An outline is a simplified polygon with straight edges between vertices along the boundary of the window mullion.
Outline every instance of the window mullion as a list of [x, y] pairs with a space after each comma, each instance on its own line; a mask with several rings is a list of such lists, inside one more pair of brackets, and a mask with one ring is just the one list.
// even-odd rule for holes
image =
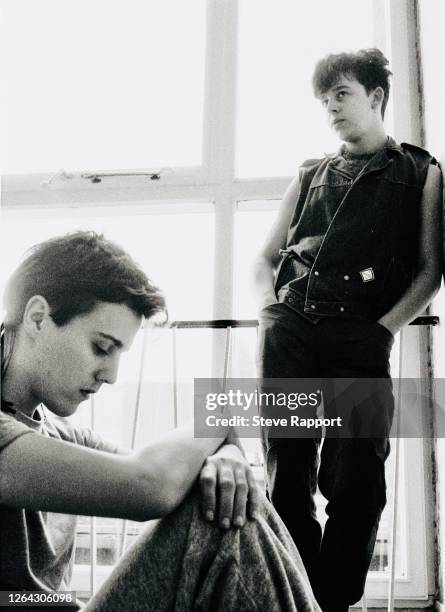
[[230, 318], [232, 312], [233, 290], [234, 213], [235, 209], [234, 191], [235, 141], [236, 102], [237, 29], [237, 0], [231, 0], [208, 0], [206, 62], [203, 161], [209, 184], [216, 186], [213, 200], [215, 204], [215, 253], [214, 282], [214, 317], [219, 318]]
[[226, 0], [222, 3], [218, 0], [208, 0], [206, 56], [205, 98], [204, 125], [203, 162], [208, 174], [208, 183], [229, 183], [233, 182], [234, 170], [236, 96], [237, 34], [237, 0]]
[[417, 34], [415, 30], [415, 8], [414, 3], [409, 3], [404, 0], [393, 0], [388, 4], [389, 28], [391, 43], [390, 49], [391, 69], [393, 73], [392, 104], [395, 110], [393, 122], [394, 126], [394, 136], [399, 142], [404, 141], [419, 145], [421, 145], [421, 120], [419, 98], [419, 82], [417, 48]]

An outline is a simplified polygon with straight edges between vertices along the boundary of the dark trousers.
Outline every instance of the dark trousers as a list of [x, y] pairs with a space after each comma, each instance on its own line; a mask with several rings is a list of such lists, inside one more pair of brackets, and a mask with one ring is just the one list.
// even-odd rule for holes
[[[268, 494], [296, 543], [318, 601], [324, 611], [341, 612], [361, 598], [374, 547], [380, 517], [386, 502], [384, 462], [389, 452], [388, 434], [393, 412], [392, 388], [389, 371], [389, 357], [394, 338], [390, 332], [373, 320], [326, 318], [315, 324], [280, 302], [261, 310], [258, 344], [258, 372], [259, 378], [383, 379], [378, 409], [383, 415], [385, 436], [377, 438], [325, 438], [320, 452], [320, 438], [274, 438], [263, 432]], [[328, 518], [323, 535], [317, 519], [314, 500], [317, 485], [328, 501], [326, 511]]]

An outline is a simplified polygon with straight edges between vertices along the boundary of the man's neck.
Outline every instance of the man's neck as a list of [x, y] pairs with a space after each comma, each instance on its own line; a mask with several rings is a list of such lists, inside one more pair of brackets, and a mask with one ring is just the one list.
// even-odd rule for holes
[[384, 147], [388, 138], [383, 128], [381, 130], [375, 131], [364, 136], [359, 140], [352, 142], [345, 142], [346, 149], [351, 153], [355, 155], [361, 155], [374, 153]]
[[13, 410], [18, 410], [24, 414], [32, 418], [37, 408], [40, 403], [40, 399], [35, 396], [32, 390], [32, 386], [30, 383], [30, 378], [26, 371], [26, 360], [21, 360], [22, 350], [21, 352], [20, 342], [17, 338], [10, 360], [8, 367], [1, 381], [1, 392], [2, 400], [12, 407]]

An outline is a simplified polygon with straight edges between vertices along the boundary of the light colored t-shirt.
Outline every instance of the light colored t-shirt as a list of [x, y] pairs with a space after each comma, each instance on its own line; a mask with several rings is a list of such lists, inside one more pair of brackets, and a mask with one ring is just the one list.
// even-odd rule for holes
[[[19, 590], [46, 591], [69, 590], [73, 564], [76, 523], [77, 516], [15, 508], [3, 505], [0, 492], [0, 590]], [[0, 452], [9, 444], [22, 435], [41, 435], [107, 452], [119, 452], [118, 448], [101, 440], [91, 429], [75, 427], [66, 419], [48, 415], [46, 410], [38, 409], [33, 419], [19, 412], [13, 415], [0, 411]], [[49, 480], [52, 474], [47, 474]]]

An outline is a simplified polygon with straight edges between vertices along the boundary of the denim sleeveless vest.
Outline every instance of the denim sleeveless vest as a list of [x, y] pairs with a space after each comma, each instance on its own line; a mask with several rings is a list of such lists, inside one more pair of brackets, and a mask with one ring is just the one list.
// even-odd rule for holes
[[299, 252], [316, 233], [317, 222], [327, 209], [333, 209], [333, 200], [340, 202], [329, 224], [311, 269], [304, 266], [304, 274], [309, 274], [304, 301], [304, 312], [320, 316], [363, 316], [376, 319], [391, 309], [405, 292], [412, 281], [417, 256], [420, 203], [429, 164], [436, 161], [427, 151], [405, 143], [399, 145], [390, 137], [385, 147], [375, 155], [355, 180], [342, 170], [342, 158], [338, 156], [306, 161], [300, 169], [300, 195], [288, 230], [287, 247], [276, 276], [275, 288], [276, 292], [286, 283], [291, 293], [293, 283], [298, 284]]

